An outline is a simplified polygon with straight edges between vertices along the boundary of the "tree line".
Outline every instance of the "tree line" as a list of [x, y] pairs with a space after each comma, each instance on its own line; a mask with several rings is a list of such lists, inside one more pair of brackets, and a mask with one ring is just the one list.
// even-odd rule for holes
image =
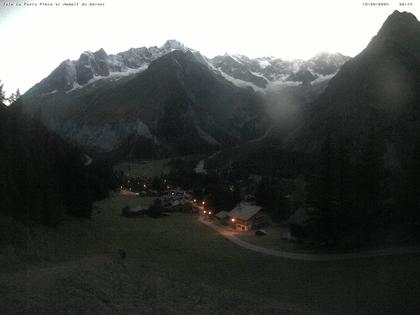
[[17, 101], [21, 96], [21, 93], [19, 88], [17, 89], [15, 93], [11, 93], [7, 98], [4, 89], [4, 83], [3, 85], [0, 79], [0, 103], [4, 103], [6, 102], [10, 105]]

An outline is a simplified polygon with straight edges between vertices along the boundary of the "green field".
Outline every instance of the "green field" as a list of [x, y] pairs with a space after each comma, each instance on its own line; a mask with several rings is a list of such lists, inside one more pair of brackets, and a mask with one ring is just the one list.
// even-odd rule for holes
[[114, 166], [114, 170], [121, 170], [124, 174], [132, 176], [136, 176], [148, 178], [152, 178], [154, 177], [168, 174], [170, 171], [170, 167], [168, 164], [171, 159], [163, 159], [161, 160], [146, 160], [128, 161], [124, 161], [119, 163]]
[[[35, 309], [42, 313], [73, 314], [140, 314], [294, 314], [420, 314], [420, 255], [331, 262], [314, 262], [294, 261], [263, 255], [240, 248], [199, 222], [191, 214], [175, 214], [157, 219], [149, 218], [125, 218], [120, 216], [120, 209], [126, 205], [134, 205], [139, 202], [150, 203], [152, 199], [142, 199], [114, 194], [111, 198], [96, 204], [93, 220], [86, 221], [68, 220], [56, 229], [36, 227], [29, 234], [30, 246], [16, 244], [8, 249], [3, 245], [0, 258], [0, 299], [4, 314], [23, 313]], [[122, 261], [117, 253], [119, 249], [125, 250], [127, 257]]]
[[264, 236], [256, 236], [255, 231], [237, 232], [237, 237], [247, 242], [263, 247], [278, 250], [295, 251], [299, 251], [303, 250], [301, 245], [300, 247], [296, 243], [285, 240], [282, 239], [282, 234], [286, 232], [288, 229], [283, 227], [273, 226], [263, 228], [268, 234]]

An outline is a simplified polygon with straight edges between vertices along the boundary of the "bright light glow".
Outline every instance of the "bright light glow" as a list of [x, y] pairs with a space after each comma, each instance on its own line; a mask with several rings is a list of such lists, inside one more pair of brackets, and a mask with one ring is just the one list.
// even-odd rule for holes
[[235, 218], [232, 218], [231, 221], [234, 222], [235, 222]]
[[210, 211], [207, 213], [210, 215], [213, 213]]
[[204, 211], [204, 214], [208, 213], [206, 212], [208, 211]]
[[[345, 0], [296, 0], [290, 1], [268, 0], [176, 0], [135, 1], [131, 0], [101, 0], [106, 6], [97, 8], [69, 7], [0, 7], [0, 37], [4, 45], [0, 62], [1, 78], [8, 93], [14, 92], [18, 87], [23, 92], [45, 77], [65, 59], [77, 59], [84, 50], [95, 51], [102, 47], [109, 53], [116, 53], [134, 47], [161, 45], [168, 39], [176, 39], [210, 57], [227, 52], [233, 54], [243, 54], [253, 57], [271, 55], [287, 59], [308, 58], [321, 51], [338, 52], [353, 56], [361, 51], [376, 33], [388, 15], [396, 9], [401, 11], [409, 10], [420, 18], [418, 1], [412, 1], [413, 7], [400, 7], [398, 1], [390, 1], [389, 6], [367, 7], [362, 5], [363, 1]], [[63, 2], [66, 0], [44, 1], [47, 2]], [[36, 0], [25, 0], [31, 2]]]

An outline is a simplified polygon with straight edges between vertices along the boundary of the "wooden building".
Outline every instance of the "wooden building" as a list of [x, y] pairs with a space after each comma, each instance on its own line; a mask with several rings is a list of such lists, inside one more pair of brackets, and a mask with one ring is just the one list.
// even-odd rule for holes
[[246, 231], [254, 229], [259, 229], [267, 224], [267, 219], [265, 215], [262, 211], [262, 207], [246, 202], [240, 202], [237, 206], [228, 213], [230, 224], [237, 230]]

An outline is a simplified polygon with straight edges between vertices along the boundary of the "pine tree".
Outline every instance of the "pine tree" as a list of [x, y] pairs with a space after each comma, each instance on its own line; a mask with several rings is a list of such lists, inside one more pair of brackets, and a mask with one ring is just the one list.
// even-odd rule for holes
[[20, 90], [18, 88], [16, 92], [17, 93], [12, 93], [7, 99], [7, 100], [9, 104], [10, 105], [17, 101], [21, 96]]
[[13, 94], [9, 94], [11, 95], [7, 98], [9, 105], [13, 104], [16, 100], [17, 99], [16, 94], [12, 93]]
[[3, 88], [3, 84], [1, 84], [1, 79], [0, 82], [0, 102], [3, 102], [5, 99], [5, 94]]

